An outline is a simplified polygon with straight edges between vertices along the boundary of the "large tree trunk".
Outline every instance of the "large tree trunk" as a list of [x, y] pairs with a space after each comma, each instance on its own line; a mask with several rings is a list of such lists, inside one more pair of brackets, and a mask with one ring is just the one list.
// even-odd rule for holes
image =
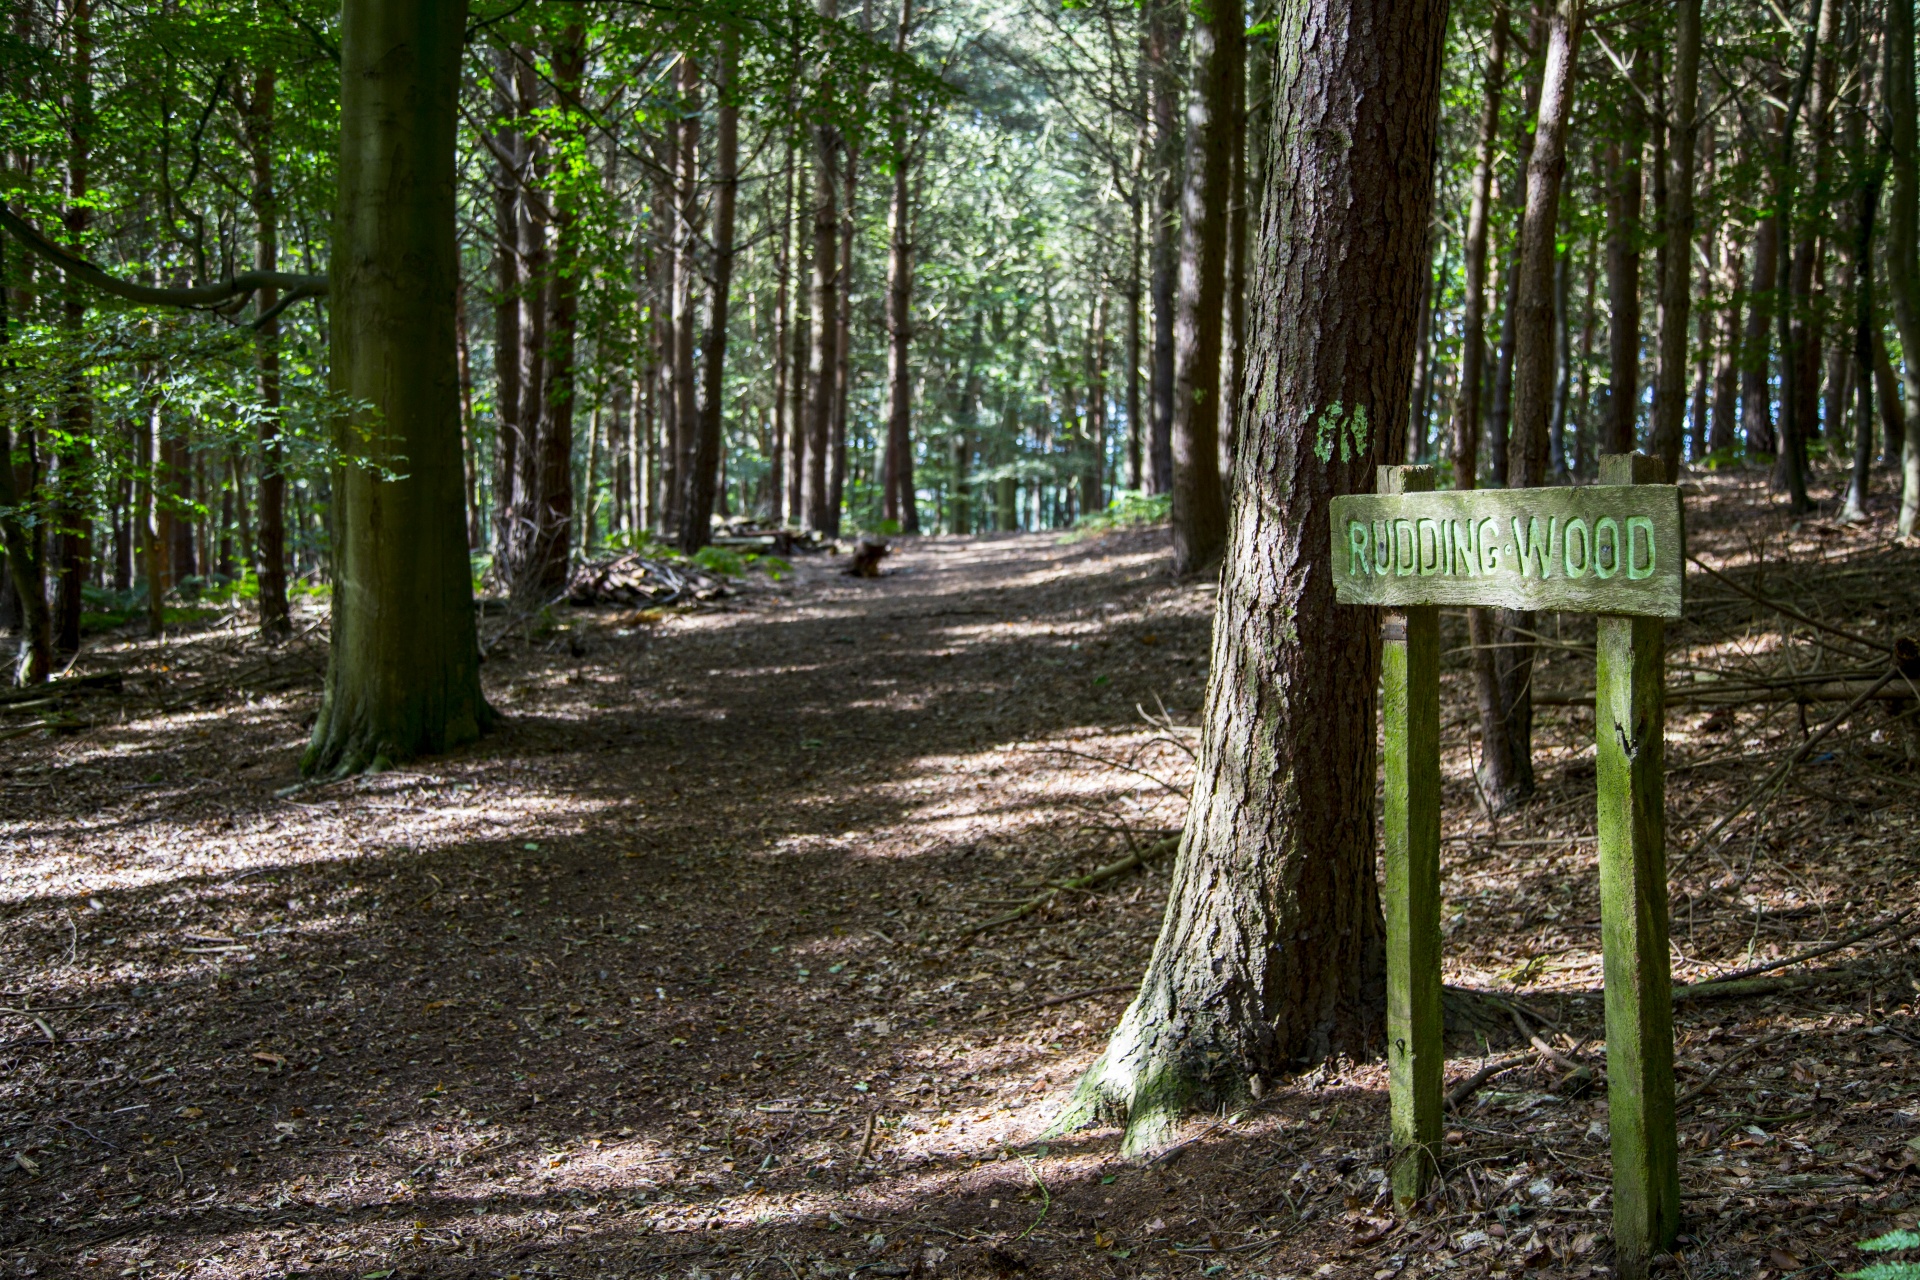
[[[256, 572], [259, 618], [262, 635], [270, 639], [283, 639], [291, 630], [287, 588], [285, 528], [285, 478], [279, 436], [281, 398], [278, 321], [276, 317], [259, 326], [256, 337], [260, 413], [258, 431], [261, 446]], [[257, 70], [243, 117], [253, 170], [251, 201], [256, 227], [255, 269], [267, 272], [277, 271], [279, 202], [274, 177], [274, 117], [276, 102], [276, 70], [268, 65]], [[276, 305], [277, 289], [262, 289], [257, 304], [263, 314]]]
[[1892, 170], [1887, 267], [1896, 325], [1906, 357], [1902, 361], [1903, 420], [1902, 489], [1898, 525], [1899, 537], [1911, 537], [1920, 525], [1920, 156], [1916, 156], [1915, 30], [1913, 0], [1887, 0], [1888, 107]]
[[466, 6], [463, 0], [424, 0], [402, 5], [379, 0], [344, 0], [341, 28], [341, 142], [331, 249], [331, 384], [343, 401], [368, 406], [339, 417], [335, 440], [350, 460], [336, 464], [332, 483], [335, 584], [326, 690], [302, 765], [308, 774], [351, 772], [458, 745], [479, 736], [492, 717], [479, 685], [477, 634], [463, 519], [458, 392], [452, 309], [456, 277], [455, 136]]
[[709, 543], [722, 454], [724, 381], [730, 296], [734, 269], [738, 152], [738, 108], [734, 95], [738, 37], [730, 30], [724, 31], [714, 86], [717, 100], [715, 147], [715, 183], [712, 239], [714, 260], [713, 289], [705, 351], [704, 384], [681, 537], [681, 550], [690, 554]]
[[1693, 206], [1698, 104], [1698, 72], [1701, 38], [1701, 0], [1678, 0], [1674, 10], [1673, 56], [1670, 101], [1673, 118], [1669, 132], [1669, 164], [1664, 232], [1667, 249], [1662, 260], [1659, 302], [1659, 344], [1652, 451], [1663, 460], [1668, 478], [1679, 476], [1688, 369], [1688, 330], [1692, 285]]
[[1104, 1117], [1125, 1119], [1129, 1153], [1160, 1144], [1182, 1111], [1232, 1105], [1259, 1078], [1338, 1052], [1367, 1056], [1378, 1043], [1384, 993], [1384, 931], [1375, 876], [1375, 708], [1380, 649], [1376, 614], [1336, 605], [1331, 588], [1328, 499], [1370, 489], [1404, 422], [1416, 324], [1414, 306], [1427, 232], [1446, 5], [1375, 0], [1308, 0], [1279, 9], [1277, 48], [1313, 50], [1313, 56], [1283, 60], [1276, 73], [1272, 157], [1263, 200], [1248, 394], [1196, 782], [1165, 919], [1139, 993], [1054, 1127], [1064, 1129]]
[[1175, 575], [1202, 574], [1215, 566], [1225, 545], [1227, 519], [1219, 466], [1218, 428], [1233, 138], [1233, 68], [1244, 59], [1240, 0], [1213, 0], [1196, 11], [1189, 39], [1193, 83], [1187, 113], [1187, 137], [1175, 321], [1175, 370], [1171, 442], [1172, 457], [1171, 524]]
[[1153, 322], [1150, 389], [1152, 398], [1147, 446], [1148, 490], [1153, 493], [1169, 493], [1173, 484], [1172, 427], [1175, 397], [1175, 328], [1180, 212], [1182, 137], [1179, 116], [1181, 85], [1177, 63], [1182, 43], [1186, 6], [1183, 0], [1144, 0], [1148, 27], [1147, 62], [1153, 132], [1152, 173], [1156, 183], [1150, 254], [1150, 286]]
[[[556, 183], [550, 195], [553, 231], [552, 270], [543, 292], [547, 307], [538, 428], [529, 496], [533, 529], [527, 559], [515, 575], [514, 588], [528, 603], [545, 605], [566, 587], [573, 538], [574, 486], [572, 462], [577, 375], [576, 362], [581, 256], [578, 200], [567, 183]], [[548, 53], [561, 113], [576, 105], [585, 68], [585, 31], [576, 23], [563, 27]]]

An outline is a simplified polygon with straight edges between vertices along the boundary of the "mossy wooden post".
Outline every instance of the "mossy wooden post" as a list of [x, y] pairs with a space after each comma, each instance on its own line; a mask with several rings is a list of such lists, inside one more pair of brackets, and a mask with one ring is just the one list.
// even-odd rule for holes
[[[1623, 1280], [1642, 1280], [1653, 1256], [1670, 1248], [1678, 1226], [1677, 1152], [1674, 1101], [1668, 897], [1664, 859], [1663, 622], [1660, 618], [1600, 615], [1598, 625], [1596, 705], [1598, 824], [1616, 1273]], [[1641, 454], [1603, 455], [1600, 470], [1601, 485], [1659, 484], [1665, 479], [1661, 462]]]
[[[1387, 1024], [1393, 1151], [1392, 1179], [1396, 1206], [1409, 1211], [1425, 1190], [1436, 1168], [1441, 1135], [1443, 1046], [1440, 966], [1438, 608], [1431, 605], [1410, 605], [1384, 615], [1381, 712], [1384, 743], [1384, 844], [1388, 985]], [[1433, 470], [1424, 466], [1380, 467], [1378, 492], [1391, 495], [1433, 490]]]

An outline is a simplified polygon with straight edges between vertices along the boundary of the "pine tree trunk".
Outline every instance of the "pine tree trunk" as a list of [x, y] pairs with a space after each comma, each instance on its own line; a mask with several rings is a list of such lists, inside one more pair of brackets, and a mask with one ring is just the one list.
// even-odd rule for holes
[[1175, 377], [1171, 426], [1172, 480], [1171, 526], [1176, 576], [1202, 574], [1216, 566], [1225, 544], [1227, 518], [1218, 460], [1218, 432], [1233, 136], [1233, 68], [1244, 59], [1240, 0], [1213, 0], [1195, 11], [1189, 41], [1193, 85], [1187, 113], [1186, 146], [1175, 323]]
[[734, 269], [738, 150], [738, 104], [733, 98], [738, 37], [730, 30], [724, 31], [714, 85], [717, 101], [715, 149], [715, 182], [712, 239], [714, 259], [713, 290], [705, 354], [704, 383], [698, 431], [688, 488], [689, 500], [682, 527], [681, 550], [690, 554], [709, 543], [722, 451], [724, 381], [730, 296]]
[[[1780, 137], [1775, 170], [1777, 224], [1783, 229], [1778, 250], [1780, 259], [1775, 284], [1775, 316], [1781, 355], [1781, 406], [1780, 455], [1775, 479], [1788, 491], [1790, 510], [1797, 514], [1812, 510], [1805, 486], [1807, 429], [1802, 392], [1805, 380], [1804, 349], [1807, 337], [1793, 300], [1800, 271], [1795, 267], [1791, 231], [1794, 225], [1798, 177], [1795, 158], [1795, 134], [1799, 115], [1815, 85], [1815, 62], [1823, 32], [1829, 33], [1833, 7], [1816, 0]], [[1807, 290], [1811, 288], [1812, 246], [1808, 243], [1806, 256]]]
[[332, 480], [334, 571], [332, 638], [325, 694], [302, 765], [307, 774], [352, 772], [459, 745], [478, 736], [492, 719], [478, 680], [477, 634], [462, 514], [462, 472], [452, 308], [456, 277], [455, 138], [466, 5], [462, 0], [392, 4], [382, 0], [344, 0], [341, 29], [341, 145], [332, 240], [331, 381], [338, 397], [370, 406], [371, 414], [343, 416], [335, 430], [341, 451], [368, 457], [336, 466]]
[[672, 292], [671, 300], [673, 345], [671, 371], [672, 432], [662, 445], [663, 535], [673, 540], [683, 528], [691, 443], [700, 426], [695, 356], [697, 287], [699, 280], [698, 160], [700, 80], [697, 62], [683, 53], [679, 63], [678, 86], [681, 114], [675, 128], [675, 205]]
[[[1081, 511], [1089, 516], [1106, 509], [1105, 478], [1107, 419], [1107, 295], [1103, 289], [1095, 297], [1089, 329], [1089, 359], [1085, 454], [1080, 471]], [[1016, 527], [1009, 502], [1002, 527], [1009, 530]], [[1014, 433], [1010, 429], [1006, 434], [1011, 439]]]
[[1152, 402], [1147, 444], [1148, 490], [1152, 493], [1170, 493], [1173, 483], [1172, 423], [1175, 399], [1175, 328], [1181, 181], [1182, 133], [1179, 117], [1180, 77], [1177, 65], [1183, 36], [1186, 6], [1183, 0], [1145, 0], [1148, 29], [1147, 62], [1153, 132], [1153, 176], [1156, 183], [1150, 255], [1150, 286], [1153, 322], [1150, 387]]
[[796, 197], [789, 202], [792, 211], [791, 238], [793, 249], [793, 314], [789, 328], [792, 349], [790, 355], [788, 470], [788, 523], [804, 528], [806, 513], [806, 465], [809, 424], [811, 353], [811, 283], [806, 231], [810, 215], [800, 195], [807, 190], [808, 176], [804, 161], [796, 161]]
[[1054, 1128], [1062, 1130], [1103, 1118], [1124, 1119], [1129, 1153], [1159, 1145], [1183, 1111], [1230, 1106], [1248, 1093], [1249, 1082], [1337, 1052], [1369, 1057], [1378, 1047], [1384, 995], [1383, 927], [1375, 875], [1375, 706], [1380, 650], [1376, 615], [1335, 605], [1329, 568], [1328, 498], [1370, 488], [1404, 421], [1416, 324], [1414, 306], [1428, 223], [1446, 6], [1365, 0], [1306, 0], [1279, 10], [1276, 48], [1313, 53], [1281, 61], [1275, 76], [1273, 140], [1258, 249], [1249, 391], [1196, 783], [1162, 929], [1139, 993]]
[[1720, 454], [1736, 448], [1739, 436], [1739, 392], [1742, 334], [1741, 300], [1744, 280], [1744, 254], [1741, 240], [1730, 226], [1721, 246], [1720, 286], [1726, 301], [1721, 316], [1713, 382], [1713, 404], [1707, 443], [1708, 454]]
[[833, 410], [828, 447], [827, 511], [824, 532], [836, 538], [840, 533], [847, 466], [847, 428], [850, 396], [851, 298], [853, 289], [854, 207], [857, 191], [858, 152], [850, 138], [843, 138], [842, 194], [839, 226]]
[[1664, 229], [1667, 251], [1663, 257], [1659, 304], [1659, 347], [1653, 453], [1663, 460], [1668, 478], [1679, 476], [1688, 364], [1688, 330], [1692, 285], [1694, 215], [1693, 208], [1698, 102], [1698, 72], [1701, 41], [1701, 0], [1677, 0], [1674, 10], [1673, 60], [1670, 103], [1673, 117], [1669, 140], [1670, 175], [1668, 179]]
[[[87, 307], [77, 283], [66, 283], [60, 319], [75, 361], [60, 403], [61, 428], [67, 442], [55, 469], [54, 569], [56, 574], [53, 631], [56, 650], [72, 654], [81, 648], [82, 590], [91, 569], [93, 403], [91, 390], [76, 354], [85, 347], [82, 333]], [[91, 222], [90, 182], [94, 118], [92, 76], [93, 51], [92, 0], [72, 0], [67, 13], [66, 54], [68, 151], [67, 160], [67, 207], [62, 219], [71, 244], [81, 250]]]
[[775, 267], [776, 283], [774, 326], [773, 440], [769, 473], [770, 519], [777, 524], [786, 519], [789, 489], [798, 483], [788, 464], [789, 439], [797, 425], [789, 413], [790, 385], [794, 377], [792, 354], [792, 210], [794, 194], [794, 148], [790, 137], [786, 143], [777, 216], [779, 229], [779, 241]]
[[[44, 684], [50, 677], [53, 660], [51, 618], [44, 592], [44, 573], [33, 533], [21, 518], [22, 504], [13, 461], [15, 441], [12, 432], [12, 420], [18, 400], [10, 394], [0, 404], [0, 552], [4, 552], [5, 570], [12, 585], [15, 605], [19, 612], [19, 645], [12, 678], [17, 685]], [[12, 340], [9, 290], [3, 286], [7, 276], [5, 237], [0, 237], [0, 353], [4, 353]], [[0, 359], [0, 370], [12, 370], [11, 359]]]
[[[493, 492], [493, 554], [498, 574], [507, 577], [513, 556], [514, 498], [523, 433], [521, 419], [523, 347], [521, 294], [523, 286], [519, 250], [521, 218], [520, 185], [526, 161], [524, 135], [503, 123], [496, 134], [492, 197], [494, 225], [494, 405], [497, 422]], [[494, 50], [492, 76], [494, 117], [501, 122], [518, 117], [518, 103], [514, 92], [515, 66], [512, 49], [503, 45]]]
[[1230, 62], [1232, 117], [1230, 200], [1226, 278], [1226, 319], [1222, 380], [1218, 420], [1218, 465], [1224, 488], [1230, 492], [1237, 416], [1241, 411], [1246, 381], [1246, 312], [1249, 266], [1249, 233], [1251, 214], [1248, 186], [1248, 138], [1249, 122], [1246, 87], [1249, 64], [1243, 31], [1236, 36], [1241, 50]]

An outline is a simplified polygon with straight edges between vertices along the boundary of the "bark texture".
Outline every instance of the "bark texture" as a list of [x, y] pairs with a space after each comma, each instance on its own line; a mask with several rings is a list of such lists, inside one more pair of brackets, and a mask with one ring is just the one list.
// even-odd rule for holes
[[1177, 62], [1184, 34], [1185, 0], [1146, 0], [1148, 30], [1146, 54], [1153, 133], [1153, 170], [1156, 181], [1150, 254], [1150, 286], [1153, 326], [1150, 381], [1151, 411], [1147, 442], [1148, 492], [1169, 493], [1173, 482], [1172, 431], [1175, 391], [1175, 329], [1182, 136], [1178, 112], [1181, 88]]
[[1248, 392], [1197, 779], [1162, 929], [1140, 991], [1055, 1128], [1124, 1117], [1132, 1153], [1157, 1145], [1180, 1112], [1243, 1097], [1250, 1076], [1268, 1076], [1341, 1049], [1361, 1055], [1377, 1045], [1384, 992], [1383, 928], [1374, 871], [1375, 711], [1380, 649], [1375, 617], [1334, 603], [1329, 568], [1328, 498], [1367, 489], [1405, 420], [1417, 321], [1415, 303], [1426, 240], [1446, 5], [1440, 1], [1308, 0], [1279, 11], [1272, 139], [1259, 239]]
[[691, 459], [680, 548], [691, 555], [711, 539], [711, 520], [718, 490], [723, 438], [723, 396], [730, 298], [735, 258], [735, 230], [738, 181], [738, 108], [733, 85], [737, 55], [736, 38], [730, 31], [723, 35], [715, 82], [716, 97], [715, 178], [712, 234], [713, 256], [713, 293], [710, 307], [699, 421]]
[[1673, 57], [1670, 100], [1673, 119], [1669, 137], [1669, 174], [1664, 228], [1667, 251], [1662, 258], [1659, 309], [1659, 357], [1652, 452], [1663, 460], [1668, 477], [1679, 476], [1688, 364], [1687, 337], [1692, 279], [1693, 197], [1694, 193], [1701, 19], [1701, 0], [1679, 0], [1674, 9]]
[[342, 17], [341, 151], [332, 242], [332, 390], [374, 412], [341, 419], [335, 430], [343, 452], [365, 454], [372, 465], [340, 464], [332, 475], [336, 572], [329, 665], [323, 701], [301, 767], [308, 774], [356, 771], [455, 746], [479, 736], [492, 716], [480, 691], [475, 617], [465, 537], [453, 304], [458, 269], [455, 228], [455, 125], [466, 7], [464, 0], [427, 0], [398, 6], [375, 0], [345, 0]]

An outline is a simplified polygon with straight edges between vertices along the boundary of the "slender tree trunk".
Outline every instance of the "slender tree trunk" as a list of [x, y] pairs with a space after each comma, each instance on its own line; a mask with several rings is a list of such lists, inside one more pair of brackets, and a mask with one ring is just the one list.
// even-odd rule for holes
[[1571, 285], [1571, 246], [1556, 252], [1553, 270], [1554, 307], [1554, 367], [1549, 422], [1547, 471], [1555, 483], [1565, 483], [1569, 477], [1566, 431], [1573, 376], [1571, 342], [1570, 296]]
[[1179, 262], [1182, 138], [1179, 110], [1181, 90], [1178, 62], [1183, 38], [1186, 4], [1181, 0], [1144, 0], [1148, 27], [1148, 72], [1153, 130], [1153, 174], [1156, 185], [1150, 257], [1153, 334], [1151, 373], [1151, 418], [1147, 448], [1149, 492], [1169, 493], [1174, 483], [1172, 430], [1175, 402], [1175, 334]]
[[735, 99], [737, 35], [729, 28], [724, 30], [714, 86], [717, 102], [715, 148], [715, 184], [712, 238], [714, 262], [713, 289], [705, 351], [704, 385], [680, 548], [689, 555], [709, 542], [722, 453], [724, 380], [731, 290], [735, 263], [735, 230], [738, 177], [738, 105]]
[[[827, 123], [815, 127], [815, 180], [813, 221], [812, 307], [808, 378], [807, 456], [804, 479], [806, 528], [816, 532], [828, 532], [831, 520], [828, 469], [837, 361], [839, 188], [840, 139], [837, 129]], [[820, 17], [836, 17], [837, 0], [818, 0]]]
[[333, 470], [335, 584], [327, 686], [302, 767], [307, 774], [350, 772], [457, 745], [477, 737], [492, 719], [478, 681], [478, 643], [462, 515], [462, 473], [452, 308], [457, 273], [455, 139], [466, 4], [461, 0], [393, 5], [380, 0], [344, 0], [341, 24], [341, 141], [332, 243], [331, 380], [336, 395], [370, 407], [341, 417], [335, 432], [345, 460]]
[[1225, 545], [1227, 517], [1219, 467], [1218, 427], [1232, 167], [1234, 67], [1244, 61], [1240, 0], [1212, 0], [1204, 9], [1196, 9], [1189, 39], [1193, 83], [1187, 110], [1186, 151], [1175, 321], [1175, 370], [1171, 441], [1173, 467], [1171, 526], [1176, 576], [1203, 574], [1215, 567]]
[[806, 523], [806, 472], [808, 448], [811, 356], [811, 284], [806, 229], [812, 215], [798, 195], [807, 190], [808, 176], [803, 164], [798, 167], [791, 234], [794, 251], [794, 317], [789, 327], [792, 346], [789, 394], [788, 490], [788, 522], [803, 528]]
[[19, 685], [41, 685], [50, 678], [53, 660], [51, 616], [45, 596], [42, 551], [22, 516], [22, 495], [12, 460], [15, 443], [11, 424], [20, 398], [9, 382], [14, 365], [9, 352], [12, 339], [10, 291], [7, 287], [6, 238], [0, 236], [0, 544], [19, 615], [20, 639], [12, 678]]
[[[910, 202], [909, 174], [912, 162], [904, 105], [896, 102], [890, 122], [893, 180], [889, 219], [890, 241], [887, 308], [888, 350], [888, 401], [882, 519], [895, 522], [902, 533], [919, 533], [912, 452], [912, 372], [911, 365], [913, 269], [914, 265], [913, 214]], [[895, 56], [904, 59], [912, 26], [912, 0], [901, 0], [895, 38]]]
[[[93, 441], [93, 398], [79, 359], [87, 307], [78, 283], [67, 282], [60, 314], [73, 366], [61, 398], [61, 429], [67, 440], [55, 468], [54, 565], [56, 574], [53, 624], [55, 646], [60, 652], [77, 653], [81, 643], [82, 591], [90, 571], [92, 533]], [[94, 120], [92, 73], [93, 65], [92, 0], [70, 0], [67, 37], [68, 122], [67, 207], [62, 220], [70, 242], [80, 249], [91, 224], [90, 178]]]
[[[1223, 336], [1224, 348], [1222, 383], [1218, 420], [1219, 469], [1225, 489], [1231, 490], [1235, 435], [1246, 383], [1246, 310], [1249, 267], [1249, 231], [1251, 216], [1247, 170], [1249, 117], [1246, 91], [1248, 70], [1244, 31], [1235, 35], [1240, 51], [1230, 62], [1232, 117], [1230, 197], [1226, 278], [1227, 321]], [[1235, 11], [1239, 12], [1240, 0], [1234, 2]]]
[[700, 428], [695, 356], [699, 237], [698, 199], [699, 181], [698, 163], [700, 78], [698, 64], [684, 52], [679, 61], [677, 85], [682, 110], [675, 129], [675, 206], [671, 303], [673, 344], [671, 369], [672, 431], [662, 443], [663, 535], [674, 539], [683, 527], [691, 443]]
[[1701, 0], [1677, 0], [1674, 9], [1673, 53], [1670, 97], [1669, 164], [1664, 230], [1667, 249], [1662, 262], [1659, 301], [1659, 349], [1652, 447], [1670, 478], [1679, 476], [1688, 364], [1688, 328], [1693, 274], [1694, 192], [1698, 102], [1698, 72], [1701, 41]]
[[1739, 436], [1739, 405], [1742, 338], [1741, 307], [1744, 279], [1744, 252], [1741, 239], [1729, 228], [1721, 247], [1721, 284], [1726, 301], [1721, 317], [1721, 324], [1715, 360], [1714, 399], [1707, 444], [1709, 454], [1722, 454], [1735, 449]]
[[1132, 194], [1129, 206], [1129, 255], [1128, 259], [1126, 355], [1127, 365], [1127, 488], [1134, 493], [1142, 492], [1146, 481], [1144, 449], [1147, 431], [1143, 416], [1147, 411], [1142, 392], [1143, 311], [1146, 280], [1143, 271], [1143, 256], [1146, 251], [1144, 228], [1145, 136], [1143, 123], [1143, 135], [1135, 151]]
[[851, 383], [850, 354], [851, 342], [854, 228], [853, 223], [858, 155], [852, 140], [843, 138], [842, 196], [839, 227], [833, 411], [828, 447], [828, 484], [825, 532], [837, 537], [840, 533], [847, 466], [847, 429]]
[[1855, 313], [1852, 353], [1856, 386], [1856, 418], [1850, 479], [1841, 518], [1845, 523], [1865, 520], [1874, 449], [1875, 336], [1877, 331], [1873, 290], [1873, 239], [1884, 174], [1884, 151], [1868, 160], [1857, 197], [1852, 262]]
[[789, 441], [798, 424], [789, 414], [790, 386], [795, 377], [792, 355], [792, 283], [794, 174], [795, 150], [790, 135], [785, 144], [780, 201], [778, 208], [779, 242], [776, 264], [776, 295], [774, 317], [775, 367], [773, 393], [773, 445], [770, 460], [769, 494], [771, 519], [778, 524], [787, 518], [789, 489], [797, 487], [797, 479], [788, 464]]
[[[1782, 128], [1776, 170], [1776, 219], [1780, 228], [1778, 273], [1775, 282], [1775, 316], [1781, 353], [1782, 409], [1779, 479], [1788, 491], [1790, 510], [1800, 514], [1812, 509], [1805, 487], [1806, 464], [1804, 406], [1801, 395], [1805, 372], [1801, 356], [1806, 334], [1797, 324], [1792, 297], [1795, 286], [1792, 248], [1797, 175], [1795, 164], [1795, 135], [1798, 117], [1814, 85], [1815, 60], [1823, 32], [1830, 32], [1830, 9], [1819, 0], [1815, 0], [1800, 64]], [[1812, 245], [1807, 253], [1810, 291]]]
[[1398, 448], [1413, 357], [1417, 284], [1427, 233], [1446, 6], [1359, 0], [1310, 0], [1278, 10], [1276, 47], [1313, 50], [1313, 56], [1285, 60], [1276, 76], [1272, 152], [1261, 219], [1246, 430], [1240, 444], [1231, 541], [1223, 573], [1197, 778], [1162, 929], [1138, 994], [1054, 1128], [1065, 1129], [1103, 1117], [1125, 1119], [1124, 1149], [1134, 1153], [1163, 1143], [1181, 1112], [1234, 1106], [1256, 1079], [1340, 1052], [1369, 1057], [1378, 1036], [1384, 995], [1384, 932], [1375, 875], [1375, 704], [1380, 652], [1377, 615], [1335, 604], [1329, 568], [1329, 497], [1373, 488], [1376, 464]]
[[1602, 451], [1609, 453], [1634, 452], [1639, 395], [1640, 327], [1640, 212], [1642, 201], [1641, 159], [1643, 127], [1635, 127], [1625, 141], [1610, 143], [1607, 149], [1607, 274], [1609, 305], [1609, 362], [1607, 407], [1602, 429]]
[[1480, 473], [1480, 398], [1486, 365], [1486, 230], [1494, 197], [1494, 160], [1500, 151], [1500, 102], [1507, 80], [1507, 7], [1496, 6], [1492, 35], [1488, 36], [1480, 102], [1480, 149], [1473, 168], [1473, 197], [1467, 208], [1467, 242], [1465, 249], [1467, 281], [1459, 342], [1459, 383], [1453, 392], [1453, 488], [1462, 490], [1477, 486]]
[[[285, 480], [279, 435], [281, 398], [278, 318], [266, 321], [255, 333], [260, 411], [258, 432], [261, 446], [256, 574], [260, 630], [271, 641], [286, 637], [291, 631], [286, 575]], [[278, 271], [278, 235], [279, 205], [274, 168], [276, 69], [268, 65], [256, 71], [252, 93], [247, 97], [244, 123], [252, 167], [251, 201], [256, 229], [255, 269], [262, 271]], [[263, 314], [277, 303], [277, 290], [261, 290], [257, 305]]]
[[1912, 537], [1920, 523], [1920, 242], [1920, 157], [1916, 156], [1915, 30], [1913, 0], [1887, 0], [1887, 94], [1892, 176], [1887, 253], [1887, 271], [1896, 325], [1904, 354], [1902, 372], [1902, 490], [1897, 530], [1900, 538]]
[[1741, 408], [1742, 430], [1749, 455], [1772, 455], [1775, 451], [1770, 379], [1771, 365], [1771, 319], [1778, 266], [1779, 226], [1771, 213], [1760, 222], [1753, 242], [1754, 267], [1752, 273], [1742, 367]]
[[[1088, 373], [1084, 460], [1080, 469], [1080, 506], [1084, 515], [1092, 515], [1105, 509], [1105, 479], [1107, 416], [1107, 296], [1104, 289], [1097, 293], [1093, 304], [1088, 337]], [[1009, 503], [1003, 528], [1013, 529], [1011, 504]]]
[[[545, 341], [535, 462], [529, 494], [532, 539], [527, 560], [513, 584], [529, 603], [545, 604], [566, 588], [573, 539], [574, 511], [573, 453], [577, 382], [576, 367], [580, 277], [582, 262], [580, 215], [577, 199], [562, 182], [550, 194], [553, 234], [552, 265], [543, 293], [546, 304]], [[555, 112], [570, 115], [570, 104], [577, 103], [585, 67], [585, 34], [580, 24], [564, 25], [548, 51], [552, 77], [559, 100]]]
[[521, 415], [523, 394], [521, 376], [524, 363], [521, 296], [524, 285], [520, 259], [521, 198], [520, 186], [526, 163], [525, 135], [504, 123], [519, 116], [518, 101], [514, 88], [516, 70], [512, 49], [503, 45], [494, 51], [492, 74], [494, 114], [501, 123], [496, 138], [492, 198], [494, 221], [494, 359], [496, 432], [493, 495], [493, 553], [498, 574], [509, 579], [514, 552], [515, 495], [523, 433]]

